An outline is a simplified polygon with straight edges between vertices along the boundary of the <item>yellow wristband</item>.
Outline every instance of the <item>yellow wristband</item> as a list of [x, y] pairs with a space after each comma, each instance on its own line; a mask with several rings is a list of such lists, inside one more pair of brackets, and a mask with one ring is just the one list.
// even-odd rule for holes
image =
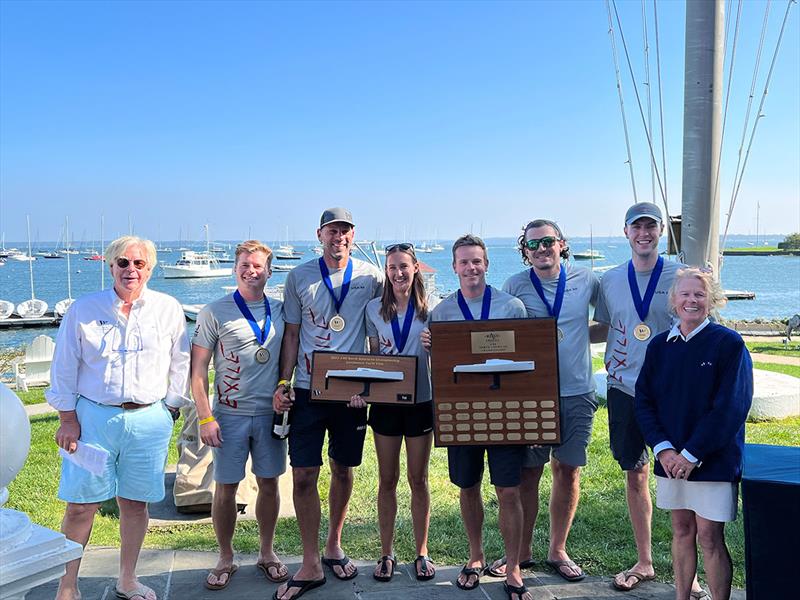
[[278, 386], [282, 385], [289, 386], [290, 382], [290, 381], [286, 379], [283, 379], [278, 382]]
[[212, 415], [199, 421], [199, 425], [203, 425], [216, 421], [215, 417]]

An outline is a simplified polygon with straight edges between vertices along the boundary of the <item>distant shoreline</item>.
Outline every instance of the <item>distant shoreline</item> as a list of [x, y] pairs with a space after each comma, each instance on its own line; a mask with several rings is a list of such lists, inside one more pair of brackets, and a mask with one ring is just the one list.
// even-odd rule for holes
[[800, 249], [781, 249], [773, 247], [767, 248], [728, 248], [723, 250], [723, 255], [726, 256], [800, 256]]

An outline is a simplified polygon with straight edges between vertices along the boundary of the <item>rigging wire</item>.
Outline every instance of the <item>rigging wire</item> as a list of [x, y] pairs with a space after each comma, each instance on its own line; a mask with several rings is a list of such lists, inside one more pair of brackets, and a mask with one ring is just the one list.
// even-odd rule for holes
[[[610, 0], [614, 8], [614, 12], [625, 54], [627, 63], [643, 126], [645, 133], [652, 163], [655, 163], [655, 156], [652, 143], [652, 139], [645, 118], [641, 100], [638, 90], [634, 73], [621, 24], [616, 4], [616, 0]], [[656, 167], [655, 173], [662, 200], [664, 204], [667, 215], [670, 215], [669, 207], [667, 201], [659, 172]], [[675, 240], [674, 231], [671, 220], [668, 219], [670, 233]]]
[[608, 14], [609, 27], [608, 31], [610, 38], [616, 78], [616, 82], [623, 124], [624, 133], [627, 155], [627, 162], [629, 169], [634, 199], [635, 203], [639, 202], [637, 194], [635, 180], [626, 115], [624, 105], [622, 85], [621, 82], [618, 58], [614, 33], [613, 23], [610, 9], [609, 0], [605, 0]]
[[[719, 152], [720, 160], [718, 160], [715, 176], [712, 189], [712, 198], [717, 197], [719, 188], [721, 159], [723, 149], [726, 126], [734, 69], [737, 44], [739, 33], [742, 8], [742, 0], [738, 0], [738, 6], [734, 29], [734, 33], [729, 64], [728, 78], [724, 105], [719, 147]], [[719, 250], [717, 259], [718, 269], [718, 277], [721, 276], [722, 266], [722, 260], [724, 245], [724, 238], [722, 249]], [[730, 11], [726, 17], [726, 32], [725, 45], [727, 46], [728, 35], [730, 24]], [[710, 250], [712, 240], [709, 236], [705, 253], [708, 255]], [[723, 54], [728, 54], [726, 49]]]
[[663, 101], [661, 71], [660, 50], [657, 4], [657, 0], [653, 0], [654, 24], [655, 33], [656, 55], [657, 77], [660, 126], [661, 151], [662, 157], [662, 171], [664, 178], [664, 197], [667, 198], [667, 173], [666, 164], [665, 141], [663, 111]]
[[[648, 130], [652, 132], [652, 105], [650, 76], [649, 53], [648, 31], [647, 24], [646, 0], [641, 0], [643, 35], [643, 43], [645, 74], [645, 79], [643, 85], [646, 85], [647, 113]], [[656, 197], [655, 188], [655, 177], [654, 170], [656, 167], [655, 156], [653, 156], [650, 163], [651, 179], [651, 201], [655, 202]]]
[[762, 110], [764, 106], [769, 86], [776, 62], [778, 53], [781, 45], [786, 25], [792, 5], [796, 3], [796, 0], [788, 0], [780, 30], [770, 64], [763, 91], [755, 120], [753, 126], [739, 176], [738, 181], [734, 180], [734, 187], [724, 233], [723, 242], [726, 238], [733, 211], [741, 186], [743, 176], [747, 164], [757, 128], [759, 122], [763, 116]]

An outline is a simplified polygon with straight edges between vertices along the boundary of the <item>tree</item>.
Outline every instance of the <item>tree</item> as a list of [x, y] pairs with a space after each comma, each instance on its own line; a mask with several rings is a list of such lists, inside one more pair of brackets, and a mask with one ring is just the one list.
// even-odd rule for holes
[[796, 249], [800, 249], [800, 232], [795, 232], [797, 233], [792, 233], [786, 236], [783, 242], [779, 243], [778, 247], [785, 250]]

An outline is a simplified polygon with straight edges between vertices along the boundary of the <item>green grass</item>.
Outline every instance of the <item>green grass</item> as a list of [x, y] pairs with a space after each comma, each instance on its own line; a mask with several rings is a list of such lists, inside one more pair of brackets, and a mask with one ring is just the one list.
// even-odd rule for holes
[[781, 373], [800, 378], [800, 366], [771, 363], [756, 362], [753, 366], [757, 369]]
[[[591, 574], [610, 575], [631, 566], [636, 560], [632, 535], [624, 499], [623, 478], [608, 449], [607, 412], [601, 407], [596, 416], [593, 438], [589, 448], [589, 462], [582, 475], [582, 497], [568, 545], [571, 556]], [[36, 523], [58, 530], [64, 506], [56, 497], [59, 474], [59, 467], [53, 437], [59, 421], [55, 415], [32, 417], [32, 449], [25, 468], [9, 487], [10, 495], [8, 506], [27, 512]], [[430, 535], [430, 554], [440, 564], [459, 564], [467, 557], [467, 544], [460, 515], [457, 489], [448, 480], [446, 450], [435, 447], [430, 464], [430, 483], [433, 511]], [[356, 480], [344, 533], [345, 549], [354, 558], [370, 560], [380, 555], [376, 505], [377, 487], [377, 467], [370, 433], [367, 440], [363, 465], [356, 470]], [[214, 550], [217, 545], [210, 525], [180, 525], [167, 528], [151, 528], [145, 539], [145, 546], [191, 550]], [[747, 442], [797, 446], [800, 439], [800, 417], [781, 421], [747, 425]], [[653, 553], [659, 580], [671, 581], [670, 529], [667, 511], [655, 510], [653, 522]], [[411, 561], [415, 556], [409, 509], [410, 493], [402, 478], [398, 490], [399, 508], [395, 549], [400, 561]], [[504, 553], [497, 521], [497, 503], [486, 476], [482, 491], [486, 503], [485, 544], [487, 558], [499, 557]], [[744, 586], [744, 563], [742, 517], [725, 528], [735, 567], [735, 586]], [[276, 547], [281, 554], [302, 554], [296, 519], [281, 519], [277, 526]], [[97, 517], [90, 544], [118, 546], [118, 521], [112, 512]], [[258, 551], [257, 526], [253, 521], [237, 524], [236, 551], [253, 553]], [[533, 556], [541, 562], [546, 555], [548, 528], [546, 502], [543, 501], [534, 538]], [[320, 485], [323, 508], [322, 532], [326, 530], [327, 499], [329, 479], [328, 469], [323, 467]], [[543, 500], [550, 495], [551, 473], [546, 469], [542, 480], [540, 496]], [[177, 459], [173, 435], [169, 461], [173, 464]], [[176, 436], [181, 422], [175, 428]]]
[[44, 394], [47, 388], [43, 387], [38, 388], [31, 388], [26, 392], [15, 390], [15, 392], [24, 405], [32, 405], [46, 402]]
[[758, 342], [746, 342], [746, 346], [751, 353], [767, 354], [772, 355], [781, 356], [800, 357], [800, 343], [790, 343], [784, 344], [780, 343]]
[[745, 247], [725, 248], [724, 251], [731, 251], [740, 252], [744, 251], [756, 253], [775, 252], [779, 251], [779, 248], [776, 246], [747, 246]]

